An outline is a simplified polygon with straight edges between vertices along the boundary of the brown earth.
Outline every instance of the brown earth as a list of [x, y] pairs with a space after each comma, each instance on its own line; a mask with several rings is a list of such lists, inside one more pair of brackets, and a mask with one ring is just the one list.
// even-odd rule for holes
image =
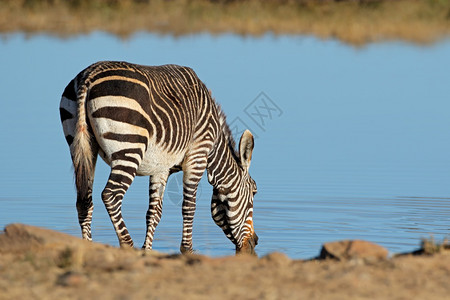
[[335, 258], [307, 260], [293, 260], [281, 253], [273, 253], [261, 258], [245, 256], [214, 258], [198, 255], [173, 255], [130, 249], [126, 250], [96, 243], [90, 243], [74, 237], [49, 230], [20, 224], [14, 224], [6, 227], [0, 238], [0, 299], [181, 299], [312, 299], [447, 299], [450, 294], [450, 256], [448, 250], [442, 250], [432, 255], [402, 255], [387, 259], [385, 249], [363, 241], [348, 241], [326, 244], [322, 250], [322, 256]]

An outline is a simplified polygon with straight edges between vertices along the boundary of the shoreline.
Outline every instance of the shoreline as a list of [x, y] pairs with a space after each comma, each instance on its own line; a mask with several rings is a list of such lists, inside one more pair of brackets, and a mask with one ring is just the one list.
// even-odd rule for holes
[[266, 34], [315, 36], [320, 39], [335, 39], [354, 46], [383, 41], [398, 40], [420, 44], [430, 44], [450, 36], [450, 1], [444, 0], [439, 2], [414, 0], [382, 1], [357, 0], [341, 1], [297, 0], [286, 1], [276, 0], [264, 1], [260, 0], [238, 1], [178, 0], [168, 1], [159, 0], [149, 1], [126, 0], [122, 1], [106, 0], [67, 0], [19, 1], [7, 0], [0, 3], [0, 34], [23, 32], [28, 35], [40, 34], [44, 33], [60, 37], [64, 37], [100, 31], [126, 38], [137, 32], [148, 32], [178, 36], [208, 32], [213, 35], [232, 33], [245, 36], [260, 36]]

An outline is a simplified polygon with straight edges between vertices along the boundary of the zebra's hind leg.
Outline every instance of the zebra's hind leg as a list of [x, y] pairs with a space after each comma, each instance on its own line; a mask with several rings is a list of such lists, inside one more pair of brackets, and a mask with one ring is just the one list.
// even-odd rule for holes
[[160, 221], [162, 213], [163, 197], [167, 180], [169, 175], [168, 172], [164, 174], [153, 175], [150, 177], [149, 190], [149, 207], [146, 216], [146, 220], [147, 230], [146, 234], [145, 241], [142, 248], [148, 250], [152, 250], [152, 245], [154, 234], [156, 227]]
[[92, 215], [94, 207], [92, 199], [92, 188], [93, 184], [95, 167], [97, 155], [95, 154], [93, 157], [93, 164], [94, 170], [92, 170], [91, 178], [89, 178], [88, 183], [88, 189], [86, 194], [80, 191], [77, 191], [77, 201], [76, 205], [78, 214], [78, 218], [81, 229], [82, 234], [82, 238], [89, 241], [92, 241], [91, 226], [92, 219]]
[[123, 220], [121, 209], [123, 197], [134, 179], [136, 175], [137, 167], [125, 166], [113, 161], [110, 175], [107, 183], [102, 193], [102, 199], [115, 229], [121, 247], [133, 247], [133, 242]]

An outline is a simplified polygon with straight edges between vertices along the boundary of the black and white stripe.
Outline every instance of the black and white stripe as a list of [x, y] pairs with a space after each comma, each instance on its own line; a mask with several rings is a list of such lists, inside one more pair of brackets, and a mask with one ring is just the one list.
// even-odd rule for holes
[[223, 113], [203, 84], [192, 69], [174, 65], [157, 66], [153, 67], [136, 65], [124, 62], [97, 62], [79, 73], [65, 88], [60, 105], [60, 115], [66, 140], [69, 145], [75, 172], [78, 217], [84, 239], [91, 240], [91, 226], [93, 206], [92, 189], [97, 154], [111, 167], [110, 175], [102, 194], [102, 199], [113, 223], [121, 246], [133, 246], [133, 242], [125, 225], [121, 211], [123, 197], [136, 176], [150, 175], [149, 206], [146, 216], [147, 231], [143, 248], [151, 249], [155, 229], [161, 218], [164, 191], [168, 177], [175, 172], [183, 170], [183, 232], [180, 250], [184, 252], [192, 252], [192, 228], [195, 210], [197, 186], [206, 168], [209, 181], [213, 187], [211, 210], [214, 221], [221, 227], [227, 236], [236, 246], [237, 252], [253, 252], [258, 240], [253, 227], [253, 199], [257, 187], [248, 172], [253, 146], [253, 137], [249, 131], [244, 132], [239, 143], [239, 151], [236, 152], [234, 142]]

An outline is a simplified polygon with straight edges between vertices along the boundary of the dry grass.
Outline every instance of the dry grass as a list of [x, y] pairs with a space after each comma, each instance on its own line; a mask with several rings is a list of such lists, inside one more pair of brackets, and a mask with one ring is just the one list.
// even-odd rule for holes
[[311, 34], [323, 38], [336, 38], [355, 45], [382, 40], [397, 39], [420, 43], [430, 43], [450, 34], [450, 0], [387, 0], [383, 1], [369, 0], [332, 1], [328, 0], [255, 0], [242, 1], [224, 0], [92, 0], [0, 0], [0, 32], [7, 33], [22, 31], [32, 34], [42, 32], [59, 35], [69, 35], [101, 30], [125, 37], [137, 31], [147, 31], [179, 35], [202, 32], [220, 33], [231, 32], [246, 35], [258, 35], [270, 32], [277, 34]]
[[432, 236], [431, 238], [427, 239], [422, 239], [421, 246], [421, 248], [414, 253], [421, 254], [425, 254], [430, 255], [438, 253], [442, 253], [442, 252], [450, 250], [450, 242], [447, 240], [445, 240], [441, 243], [436, 242]]

